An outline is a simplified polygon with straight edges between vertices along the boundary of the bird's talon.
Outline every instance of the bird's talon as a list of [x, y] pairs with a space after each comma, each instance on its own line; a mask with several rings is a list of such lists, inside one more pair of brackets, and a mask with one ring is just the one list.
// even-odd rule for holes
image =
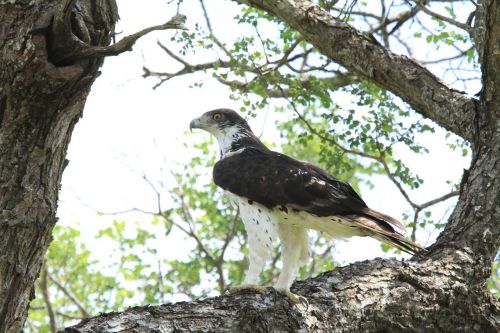
[[302, 296], [298, 295], [295, 294], [286, 289], [279, 288], [277, 291], [284, 296], [294, 304], [302, 304], [307, 307], [309, 306], [309, 304], [306, 298]]

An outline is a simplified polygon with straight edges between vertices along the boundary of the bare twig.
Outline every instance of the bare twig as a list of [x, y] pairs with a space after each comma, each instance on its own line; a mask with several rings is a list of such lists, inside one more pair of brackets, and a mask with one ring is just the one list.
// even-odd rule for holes
[[159, 260], [157, 260], [158, 272], [158, 281], [159, 285], [160, 299], [163, 304], [165, 301], [165, 291], [163, 279], [163, 274], [161, 268], [161, 261]]
[[83, 318], [87, 318], [91, 316], [90, 315], [89, 313], [74, 294], [59, 281], [52, 275], [46, 273], [46, 276], [56, 285], [58, 289], [62, 291], [64, 295], [66, 295], [71, 302], [78, 308], [81, 313]]
[[[379, 17], [380, 23], [378, 26], [374, 27], [367, 32], [373, 34], [374, 33], [379, 31], [379, 30], [387, 28], [391, 23], [396, 23], [392, 29], [386, 34], [390, 35], [394, 33], [398, 29], [406, 22], [413, 17], [422, 9], [418, 6], [413, 6], [409, 11], [402, 12], [391, 18]], [[425, 5], [430, 1], [428, 0], [424, 1], [420, 1], [422, 5]]]
[[468, 49], [461, 51], [457, 54], [453, 56], [441, 58], [442, 59], [438, 59], [426, 61], [422, 61], [422, 63], [427, 65], [432, 64], [434, 64], [446, 61], [450, 61], [458, 59], [464, 56], [472, 49], [472, 47]]
[[204, 0], [199, 0], [204, 16], [210, 35], [210, 37], [213, 41], [228, 57], [233, 58], [232, 54], [227, 49], [221, 41], [215, 36], [209, 17], [207, 10], [204, 3]]
[[49, 294], [47, 279], [47, 268], [46, 264], [44, 264], [41, 272], [41, 276], [39, 284], [40, 289], [42, 293], [42, 297], [49, 317], [49, 321], [50, 329], [52, 333], [56, 333], [57, 329], [56, 327], [54, 310], [53, 309]]
[[277, 70], [278, 69], [285, 64], [289, 62], [288, 59], [288, 58], [290, 55], [295, 49], [303, 40], [302, 36], [301, 38], [297, 38], [291, 46], [286, 50], [281, 58], [276, 64], [273, 69], [273, 70]]
[[431, 200], [422, 204], [418, 205], [418, 209], [422, 210], [427, 208], [431, 206], [451, 198], [460, 194], [460, 191], [453, 191], [449, 193], [448, 193], [437, 198]]
[[118, 42], [110, 46], [104, 47], [89, 47], [82, 50], [77, 54], [74, 55], [75, 58], [84, 58], [100, 56], [113, 56], [131, 50], [136, 41], [141, 37], [153, 31], [161, 30], [174, 29], [180, 29], [185, 30], [187, 29], [184, 25], [186, 18], [184, 15], [178, 14], [172, 18], [167, 22], [161, 25], [154, 26], [146, 28], [138, 32], [123, 38]]
[[413, 225], [412, 225], [411, 240], [414, 242], [416, 242], [416, 234], [418, 218], [420, 211], [421, 210], [415, 210], [414, 212]]
[[62, 317], [72, 320], [80, 320], [85, 319], [84, 317], [80, 316], [78, 316], [70, 315], [61, 311], [56, 311], [57, 314]]
[[435, 18], [443, 21], [453, 25], [464, 30], [470, 34], [472, 34], [472, 28], [468, 25], [457, 21], [451, 18], [444, 16], [429, 9], [424, 5], [418, 1], [414, 1], [416, 5], [417, 6], [424, 12], [429, 15]]
[[225, 252], [229, 244], [234, 237], [236, 233], [237, 229], [237, 226], [239, 222], [239, 207], [237, 207], [233, 218], [231, 222], [231, 228], [224, 241], [222, 248], [221, 253], [219, 257], [219, 261], [223, 262]]

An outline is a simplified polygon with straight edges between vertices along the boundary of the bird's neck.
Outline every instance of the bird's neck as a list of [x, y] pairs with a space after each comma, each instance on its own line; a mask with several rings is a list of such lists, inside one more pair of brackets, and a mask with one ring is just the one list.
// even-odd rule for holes
[[245, 128], [239, 127], [230, 127], [219, 132], [214, 135], [218, 141], [221, 153], [221, 158], [223, 158], [229, 154], [236, 152], [244, 148], [251, 147], [267, 149], [267, 148], [254, 133], [250, 130]]

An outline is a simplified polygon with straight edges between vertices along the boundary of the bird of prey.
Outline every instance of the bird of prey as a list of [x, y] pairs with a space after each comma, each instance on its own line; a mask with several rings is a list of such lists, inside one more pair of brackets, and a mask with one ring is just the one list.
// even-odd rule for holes
[[295, 300], [289, 289], [299, 269], [309, 259], [309, 246], [308, 229], [315, 229], [326, 233], [338, 239], [354, 236], [369, 236], [409, 253], [416, 253], [422, 247], [404, 238], [400, 230], [405, 228], [398, 220], [369, 208], [349, 184], [337, 179], [322, 169], [310, 163], [297, 160], [267, 148], [252, 131], [247, 122], [235, 111], [228, 109], [217, 109], [206, 113], [190, 122], [190, 129], [197, 128], [207, 131], [217, 139], [220, 147], [221, 158], [213, 167], [213, 179], [216, 185], [222, 188], [237, 205], [248, 236], [249, 256], [249, 266], [243, 288], [259, 289], [258, 277], [266, 261], [271, 255], [273, 241], [278, 237], [282, 243], [282, 268], [275, 288]]

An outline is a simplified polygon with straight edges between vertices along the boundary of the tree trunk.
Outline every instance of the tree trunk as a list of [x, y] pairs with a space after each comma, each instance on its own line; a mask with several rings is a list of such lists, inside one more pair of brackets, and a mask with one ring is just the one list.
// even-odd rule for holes
[[[0, 7], [0, 126], [0, 332], [21, 332], [26, 318], [28, 306], [33, 294], [33, 287], [41, 266], [44, 255], [51, 240], [51, 233], [56, 221], [57, 198], [63, 169], [67, 163], [65, 156], [73, 128], [80, 117], [92, 83], [99, 74], [98, 68], [102, 65], [102, 59], [82, 60], [58, 66], [51, 61], [56, 54], [52, 50], [54, 35], [51, 28], [54, 15], [61, 12], [61, 5], [66, 1], [34, 1], [21, 0], [17, 1], [2, 1]], [[117, 19], [117, 11], [113, 0], [87, 0], [78, 3], [78, 14], [70, 17], [75, 33], [87, 39], [91, 45], [108, 45]]]
[[500, 84], [500, 1], [491, 0], [479, 1], [476, 13], [473, 37], [480, 56], [483, 75], [483, 88], [479, 101], [449, 88], [419, 64], [386, 50], [373, 40], [333, 17], [318, 6], [306, 1], [283, 0], [275, 1], [244, 0], [238, 1], [261, 9], [279, 18], [299, 32], [323, 53], [358, 75], [377, 83], [404, 99], [418, 112], [471, 142], [474, 155], [470, 169], [464, 173], [459, 201], [444, 231], [429, 251], [406, 262], [378, 259], [357, 263], [293, 284], [292, 291], [307, 298], [309, 304], [293, 305], [276, 292], [219, 297], [196, 302], [131, 308], [121, 313], [110, 313], [86, 320], [76, 326], [66, 329], [67, 332], [176, 332], [180, 331], [255, 332], [498, 332], [500, 328], [500, 304], [485, 287], [485, 281], [491, 273], [491, 265], [500, 245], [500, 203], [498, 190], [500, 186], [500, 98], [498, 92]]

